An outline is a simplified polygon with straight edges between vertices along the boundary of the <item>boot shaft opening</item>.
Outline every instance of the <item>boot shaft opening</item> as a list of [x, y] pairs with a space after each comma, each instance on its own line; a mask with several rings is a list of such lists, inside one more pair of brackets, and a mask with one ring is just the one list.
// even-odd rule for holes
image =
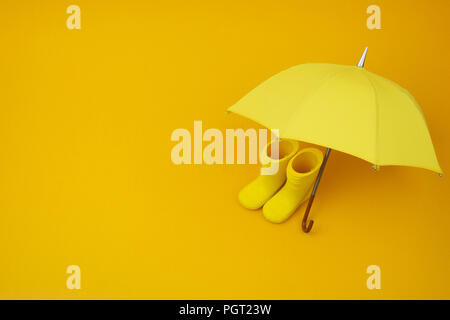
[[307, 173], [315, 169], [319, 161], [319, 160], [315, 154], [311, 152], [305, 152], [300, 154], [294, 159], [292, 163], [292, 167], [296, 172], [301, 173]]
[[295, 148], [295, 146], [292, 142], [287, 140], [281, 139], [279, 142], [278, 151], [278, 155], [274, 154], [272, 156], [272, 143], [268, 144], [266, 149], [267, 155], [270, 159], [275, 160], [281, 160], [292, 154]]

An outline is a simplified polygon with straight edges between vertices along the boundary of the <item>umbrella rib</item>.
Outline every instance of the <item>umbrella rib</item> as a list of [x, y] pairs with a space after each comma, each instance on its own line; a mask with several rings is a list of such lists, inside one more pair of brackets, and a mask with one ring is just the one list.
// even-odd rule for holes
[[375, 161], [374, 165], [377, 166], [379, 163], [378, 150], [379, 152], [379, 123], [380, 119], [379, 115], [379, 111], [378, 94], [375, 86], [370, 78], [367, 74], [363, 74], [369, 83], [372, 89], [374, 96], [375, 116], [375, 146], [374, 155]]
[[[298, 102], [298, 106], [299, 106], [296, 111], [292, 116], [291, 119], [295, 119], [296, 116], [300, 110], [301, 106], [302, 105], [307, 101], [325, 84], [333, 78], [339, 74], [348, 71], [352, 70], [352, 67], [346, 66], [345, 68], [328, 74], [320, 81], [314, 89], [310, 90], [311, 91]], [[286, 127], [285, 131], [290, 132], [291, 125], [293, 120], [291, 120]]]

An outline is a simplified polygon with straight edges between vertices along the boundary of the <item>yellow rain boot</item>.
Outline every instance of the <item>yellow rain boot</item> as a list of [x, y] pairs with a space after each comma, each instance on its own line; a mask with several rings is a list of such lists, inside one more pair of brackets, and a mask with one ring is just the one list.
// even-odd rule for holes
[[298, 152], [289, 162], [287, 168], [287, 179], [286, 183], [281, 190], [266, 203], [263, 208], [263, 214], [266, 219], [274, 223], [279, 223], [283, 222], [289, 218], [303, 202], [309, 198], [317, 175], [323, 160], [323, 155], [320, 150], [313, 148], [307, 148]]
[[296, 154], [299, 148], [299, 142], [293, 140], [279, 139], [279, 148], [278, 157], [271, 157], [271, 142], [267, 145], [261, 155], [263, 163], [266, 163], [263, 166], [269, 169], [278, 163], [278, 171], [271, 175], [260, 175], [253, 181], [242, 189], [239, 194], [238, 199], [242, 206], [248, 209], [255, 210], [260, 208], [279, 190], [286, 180], [286, 168], [290, 159]]

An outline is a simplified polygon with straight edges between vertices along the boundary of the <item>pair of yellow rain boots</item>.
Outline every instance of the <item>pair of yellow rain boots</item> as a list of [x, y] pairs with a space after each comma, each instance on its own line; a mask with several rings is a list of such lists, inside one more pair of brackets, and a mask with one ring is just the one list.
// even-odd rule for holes
[[323, 160], [323, 155], [321, 151], [315, 148], [307, 148], [300, 150], [298, 141], [284, 139], [280, 139], [278, 147], [278, 156], [271, 156], [271, 142], [267, 145], [261, 155], [264, 166], [272, 166], [278, 164], [278, 171], [270, 175], [261, 175], [241, 190], [238, 198], [242, 206], [248, 209], [255, 210], [263, 207], [263, 214], [266, 219], [274, 223], [281, 223], [288, 219], [297, 209], [302, 203], [310, 197], [311, 191], [321, 165]]

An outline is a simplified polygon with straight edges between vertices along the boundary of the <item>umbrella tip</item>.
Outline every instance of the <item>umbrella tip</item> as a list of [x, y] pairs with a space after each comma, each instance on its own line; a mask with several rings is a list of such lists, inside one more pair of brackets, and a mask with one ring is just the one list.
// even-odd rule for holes
[[368, 49], [368, 47], [365, 47], [365, 49], [359, 61], [357, 66], [363, 68], [364, 66], [365, 61]]

